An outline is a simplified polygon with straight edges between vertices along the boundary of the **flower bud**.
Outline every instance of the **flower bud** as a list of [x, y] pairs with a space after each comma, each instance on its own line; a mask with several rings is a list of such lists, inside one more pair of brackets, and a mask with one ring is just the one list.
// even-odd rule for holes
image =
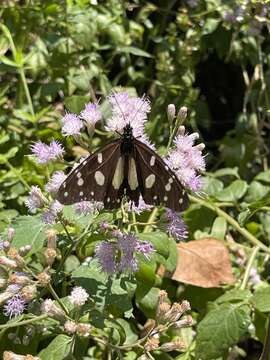
[[57, 243], [57, 233], [54, 229], [50, 229], [46, 231], [47, 239], [47, 247], [52, 249], [56, 249]]
[[89, 324], [83, 323], [79, 323], [77, 327], [77, 331], [78, 335], [85, 337], [88, 337], [90, 335], [91, 325]]
[[11, 245], [9, 241], [4, 241], [3, 244], [3, 248], [5, 252], [9, 252], [7, 251], [9, 250]]
[[165, 343], [160, 346], [160, 350], [164, 351], [165, 352], [170, 352], [176, 350], [181, 350], [185, 348], [185, 345], [183, 341], [179, 340], [175, 340], [175, 341]]
[[30, 285], [23, 287], [21, 291], [21, 294], [25, 301], [27, 301], [27, 302], [32, 300], [36, 297], [37, 293], [37, 289], [35, 285]]
[[141, 332], [141, 338], [142, 338], [151, 333], [151, 331], [155, 328], [156, 324], [155, 320], [151, 319], [148, 319], [144, 325], [144, 326]]
[[52, 265], [56, 257], [56, 250], [53, 248], [47, 248], [45, 251], [45, 255], [47, 263], [49, 266], [53, 266]]
[[8, 278], [9, 283], [17, 284], [21, 285], [25, 285], [29, 283], [31, 281], [28, 275], [29, 274], [27, 274], [23, 272], [17, 272], [10, 274], [9, 279]]
[[23, 259], [15, 248], [11, 247], [8, 251], [7, 254], [11, 259], [15, 260], [18, 267], [23, 267], [25, 264], [24, 259]]
[[187, 107], [185, 106], [184, 106], [180, 108], [178, 113], [177, 116], [177, 120], [180, 120], [180, 123], [183, 124], [187, 117], [188, 111]]
[[19, 253], [23, 258], [25, 256], [31, 251], [32, 247], [31, 245], [26, 245], [21, 247], [20, 246]]
[[165, 316], [165, 314], [167, 314], [171, 307], [168, 303], [165, 302], [161, 304], [160, 305], [157, 310], [156, 316], [156, 320], [159, 322], [161, 322], [166, 321]]
[[51, 299], [46, 299], [41, 306], [41, 311], [49, 316], [61, 321], [65, 320], [65, 314], [63, 310], [56, 305], [55, 304]]
[[173, 122], [174, 118], [175, 118], [176, 112], [175, 105], [173, 104], [169, 104], [167, 107], [167, 114], [168, 120], [170, 123]]
[[77, 325], [74, 321], [68, 320], [67, 320], [64, 325], [64, 330], [69, 334], [74, 334], [77, 330]]
[[43, 273], [39, 273], [37, 276], [37, 280], [38, 279], [40, 285], [43, 286], [47, 286], [47, 285], [50, 281], [51, 280], [51, 276], [45, 272], [41, 272]]
[[9, 227], [7, 231], [7, 239], [10, 243], [13, 239], [15, 234], [15, 229], [11, 227]]
[[175, 322], [173, 325], [173, 327], [178, 328], [182, 328], [192, 326], [194, 323], [191, 315], [189, 315], [184, 318]]
[[17, 265], [16, 261], [10, 259], [5, 256], [0, 256], [0, 265], [3, 265], [8, 267], [9, 268], [15, 269], [17, 266]]
[[144, 349], [149, 352], [154, 350], [158, 348], [159, 346], [159, 338], [157, 337], [151, 337], [149, 338], [148, 338], [145, 345], [144, 344]]
[[174, 322], [178, 320], [181, 316], [183, 314], [181, 304], [177, 303], [174, 303], [166, 314], [164, 315], [164, 319], [169, 322]]

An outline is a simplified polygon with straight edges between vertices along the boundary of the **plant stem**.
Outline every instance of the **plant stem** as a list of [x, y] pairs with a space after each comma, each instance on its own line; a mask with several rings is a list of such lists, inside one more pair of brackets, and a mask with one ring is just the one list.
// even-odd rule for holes
[[12, 166], [8, 160], [7, 160], [5, 164], [7, 165], [7, 166], [18, 178], [26, 188], [28, 190], [30, 190], [30, 186], [28, 184], [24, 179], [21, 174], [17, 171], [17, 169], [13, 167], [13, 164]]
[[143, 231], [143, 233], [146, 233], [150, 231], [151, 229], [151, 225], [148, 225], [154, 222], [157, 214], [158, 212], [157, 206], [156, 208], [155, 206], [149, 217], [147, 223], [147, 227], [146, 225]]
[[270, 317], [268, 317], [268, 321], [267, 334], [266, 334], [264, 346], [263, 351], [259, 360], [270, 360]]
[[42, 314], [42, 315], [29, 319], [18, 322], [17, 321], [0, 325], [0, 330], [4, 329], [8, 329], [9, 328], [21, 326], [35, 322], [40, 321], [49, 317], [48, 316], [47, 314]]
[[220, 216], [226, 219], [227, 222], [231, 225], [243, 236], [250, 242], [254, 245], [259, 247], [262, 250], [269, 254], [270, 254], [270, 249], [247, 230], [239, 225], [239, 223], [231, 217], [231, 216], [221, 209], [216, 205], [212, 203], [210, 203], [205, 200], [200, 199], [191, 195], [189, 195], [189, 199], [193, 202], [201, 205], [210, 209], [215, 212]]
[[260, 247], [256, 246], [254, 247], [248, 262], [246, 268], [244, 276], [242, 283], [240, 287], [241, 290], [244, 290], [246, 288], [250, 274], [251, 269], [254, 261], [259, 250], [259, 248]]
[[34, 117], [35, 115], [34, 109], [30, 93], [26, 79], [23, 66], [22, 65], [19, 69], [19, 72], [24, 89], [27, 100], [30, 110], [32, 116]]
[[58, 296], [54, 289], [53, 288], [50, 283], [47, 286], [48, 289], [54, 298], [59, 304], [66, 314], [68, 315], [68, 311], [67, 309], [61, 300]]

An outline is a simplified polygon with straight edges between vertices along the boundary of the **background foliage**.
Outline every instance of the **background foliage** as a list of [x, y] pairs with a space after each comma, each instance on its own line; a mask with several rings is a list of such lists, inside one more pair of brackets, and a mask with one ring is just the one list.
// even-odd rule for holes
[[[38, 184], [43, 187], [53, 169], [38, 166], [28, 155], [30, 143], [39, 140], [49, 142], [53, 138], [61, 140], [68, 149], [68, 161], [83, 155], [83, 149], [61, 136], [60, 121], [65, 109], [78, 113], [87, 101], [106, 96], [121, 85], [140, 95], [147, 94], [152, 101], [152, 111], [147, 130], [150, 137], [163, 153], [169, 137], [169, 125], [166, 119], [166, 108], [169, 103], [190, 108], [189, 119], [186, 125], [190, 131], [198, 131], [207, 148], [207, 172], [205, 176], [204, 199], [194, 199], [184, 216], [189, 229], [190, 240], [212, 237], [222, 240], [229, 249], [236, 283], [224, 287], [205, 289], [159, 277], [150, 266], [137, 276], [143, 283], [147, 277], [149, 281], [144, 294], [136, 294], [138, 307], [146, 318], [153, 314], [157, 288], [166, 289], [172, 298], [189, 300], [197, 323], [194, 334], [187, 333], [188, 351], [173, 358], [182, 359], [258, 359], [265, 336], [266, 322], [270, 307], [269, 265], [270, 207], [269, 132], [270, 101], [269, 94], [270, 72], [269, 8], [266, 1], [176, 0], [150, 2], [146, 1], [129, 2], [112, 0], [100, 1], [75, 0], [59, 1], [4, 1], [1, 6], [0, 61], [0, 209], [0, 230], [4, 231], [11, 222], [16, 220], [17, 246], [33, 243], [33, 251], [41, 250], [43, 245], [42, 233], [28, 234], [28, 240], [23, 233], [32, 223], [22, 225], [23, 221], [35, 221], [20, 216], [27, 214], [24, 204], [30, 186]], [[36, 354], [42, 349], [44, 358], [61, 359], [69, 352], [69, 343], [66, 335], [60, 333], [56, 338], [40, 342], [38, 337], [29, 348], [20, 348], [19, 352]], [[91, 254], [91, 238], [76, 253], [80, 260]], [[81, 283], [80, 267], [69, 265], [74, 282]], [[107, 140], [104, 135], [95, 136], [91, 145], [94, 150]], [[136, 336], [124, 319], [121, 330], [130, 336]], [[122, 309], [128, 312], [133, 304], [124, 295]], [[51, 354], [61, 345], [64, 350], [60, 358]], [[100, 353], [89, 352], [87, 359], [98, 358]], [[171, 359], [170, 355], [156, 354], [157, 359]], [[250, 276], [251, 270], [259, 276], [255, 283]], [[125, 359], [135, 359], [137, 354], [125, 354]], [[97, 275], [90, 269], [88, 279]], [[9, 342], [9, 350], [19, 350]]]

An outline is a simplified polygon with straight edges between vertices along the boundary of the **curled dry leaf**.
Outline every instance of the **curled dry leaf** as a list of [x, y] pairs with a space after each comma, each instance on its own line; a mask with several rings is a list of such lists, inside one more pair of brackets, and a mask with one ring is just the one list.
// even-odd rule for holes
[[234, 283], [235, 279], [232, 273], [232, 268], [229, 256], [229, 252], [222, 242], [213, 238], [203, 238], [205, 239], [196, 240], [185, 243], [178, 244], [178, 263], [175, 271], [171, 277], [173, 280], [205, 288], [218, 287], [225, 283], [228, 284]]

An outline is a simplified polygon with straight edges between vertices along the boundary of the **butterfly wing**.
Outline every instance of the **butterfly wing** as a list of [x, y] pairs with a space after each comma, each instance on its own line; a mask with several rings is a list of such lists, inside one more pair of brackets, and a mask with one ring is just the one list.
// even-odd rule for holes
[[188, 197], [183, 187], [171, 169], [166, 164], [159, 155], [146, 145], [138, 140], [134, 138], [134, 150], [139, 186], [140, 191], [145, 202], [152, 205], [163, 205], [175, 211], [182, 211], [186, 209], [188, 205]]
[[108, 203], [110, 208], [118, 206], [122, 196], [121, 191], [122, 191], [121, 187], [112, 188], [113, 177], [115, 173], [115, 170], [121, 158], [121, 154], [120, 150], [121, 140], [119, 139], [110, 143], [100, 150], [92, 154], [87, 158], [72, 171], [67, 178], [61, 185], [57, 195], [57, 200], [64, 205], [75, 204], [73, 203], [84, 201], [97, 201], [104, 202], [105, 208]]

